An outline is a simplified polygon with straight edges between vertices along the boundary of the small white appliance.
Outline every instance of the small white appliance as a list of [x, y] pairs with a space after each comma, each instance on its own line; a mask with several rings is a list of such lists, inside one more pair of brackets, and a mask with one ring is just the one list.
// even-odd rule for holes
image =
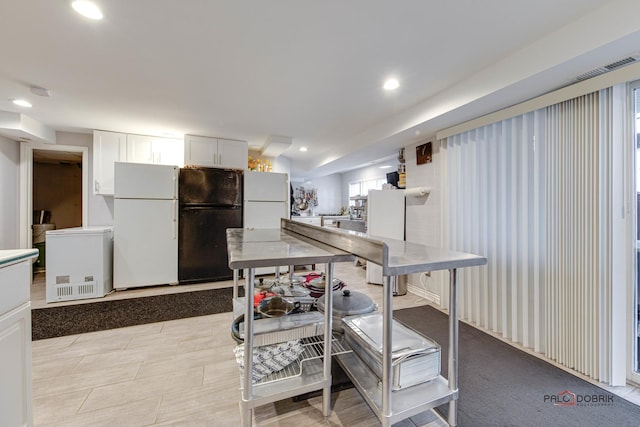
[[178, 184], [179, 168], [175, 166], [115, 162], [114, 202], [114, 288], [119, 289], [166, 284], [178, 284]]
[[[280, 222], [281, 218], [289, 219], [290, 215], [290, 206], [289, 201], [290, 189], [288, 177], [287, 173], [259, 172], [255, 172], [251, 171], [244, 174], [244, 216], [243, 220], [244, 228], [280, 228]], [[274, 272], [275, 268], [267, 267], [255, 269], [255, 274], [269, 274]], [[280, 272], [288, 272], [288, 267], [281, 267]]]
[[[368, 194], [367, 211], [367, 232], [369, 235], [400, 240], [405, 240], [405, 197], [404, 190], [370, 190]], [[374, 263], [367, 261], [366, 270], [366, 279], [368, 283], [377, 284], [383, 284], [382, 273], [382, 268]]]
[[113, 236], [112, 227], [78, 227], [46, 231], [47, 248], [46, 253], [46, 303], [52, 302], [102, 297], [113, 289], [112, 275], [113, 257]]

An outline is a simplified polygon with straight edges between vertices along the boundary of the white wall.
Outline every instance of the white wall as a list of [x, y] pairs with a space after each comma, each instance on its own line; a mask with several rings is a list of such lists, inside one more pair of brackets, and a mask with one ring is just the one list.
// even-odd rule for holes
[[19, 160], [20, 152], [18, 143], [1, 136], [0, 137], [0, 193], [2, 197], [0, 204], [0, 249], [14, 249], [19, 247], [19, 221], [18, 217], [19, 195]]
[[394, 170], [390, 169], [381, 169], [378, 165], [374, 165], [342, 173], [342, 206], [349, 206], [349, 184], [355, 182], [374, 179], [386, 179], [386, 173]]
[[[441, 191], [440, 175], [441, 159], [438, 142], [434, 138], [420, 141], [405, 147], [406, 183], [406, 188], [421, 187], [427, 187], [431, 189], [430, 194], [425, 197], [406, 197], [406, 217], [407, 241], [434, 246], [441, 246], [441, 236], [440, 232], [441, 226], [440, 218], [441, 210]], [[416, 147], [427, 142], [432, 142], [432, 162], [420, 165], [416, 165]]]
[[292, 182], [293, 187], [302, 186], [306, 188], [313, 188], [317, 189], [318, 206], [312, 208], [311, 210], [314, 215], [325, 214], [339, 214], [341, 210], [343, 197], [342, 188], [342, 178], [341, 174], [332, 174], [324, 177], [316, 178], [309, 180], [298, 180]]

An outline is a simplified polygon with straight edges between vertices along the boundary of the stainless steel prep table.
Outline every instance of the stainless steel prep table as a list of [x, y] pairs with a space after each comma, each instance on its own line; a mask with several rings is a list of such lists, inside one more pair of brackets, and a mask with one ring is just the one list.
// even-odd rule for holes
[[[351, 254], [373, 262], [382, 267], [384, 280], [383, 289], [383, 361], [382, 388], [378, 389], [378, 379], [353, 353], [335, 356], [364, 398], [385, 427], [429, 409], [449, 403], [448, 423], [453, 426], [457, 425], [458, 371], [458, 306], [456, 273], [458, 268], [486, 265], [486, 257], [401, 241], [373, 236], [357, 232], [298, 223], [282, 219], [278, 238], [275, 230], [268, 231], [274, 234], [273, 250], [259, 254], [258, 246], [248, 249], [244, 256], [236, 253], [233, 260], [242, 258], [243, 262], [232, 261], [232, 252], [242, 252], [241, 230], [228, 230], [230, 265], [232, 269], [266, 266], [268, 262], [280, 262], [272, 265], [290, 265], [285, 248], [286, 244], [298, 241], [328, 251], [342, 251], [337, 257], [345, 261], [351, 259], [341, 258]], [[392, 341], [393, 289], [394, 281], [398, 275], [447, 269], [450, 273], [449, 327], [448, 380], [441, 376], [429, 382], [392, 393]], [[326, 416], [329, 412], [328, 406], [330, 385], [324, 383], [324, 410]], [[325, 315], [325, 337], [330, 329], [331, 297]], [[243, 390], [243, 409], [248, 406], [252, 391], [246, 385]], [[249, 273], [247, 295], [253, 295], [253, 273]], [[246, 321], [245, 337], [250, 336], [252, 324]], [[249, 302], [245, 316], [249, 318], [253, 308]], [[328, 262], [327, 275], [332, 273], [331, 260], [317, 262]], [[325, 358], [325, 377], [329, 377], [327, 362], [331, 358]], [[325, 354], [330, 354], [330, 342], [328, 350], [325, 339]], [[330, 284], [333, 276], [328, 276], [326, 283]], [[263, 246], [262, 252], [266, 251], [267, 246]], [[245, 358], [247, 354], [245, 340]], [[247, 374], [244, 381], [247, 385]]]
[[[227, 229], [227, 242], [229, 258], [229, 267], [234, 270], [234, 300], [238, 300], [237, 295], [237, 272], [241, 269], [247, 269], [247, 276], [245, 281], [244, 336], [244, 373], [242, 377], [242, 388], [241, 411], [243, 426], [250, 426], [252, 422], [253, 408], [262, 405], [312, 391], [323, 389], [323, 412], [326, 417], [330, 415], [331, 357], [323, 357], [322, 370], [311, 369], [298, 376], [266, 384], [251, 384], [253, 344], [253, 301], [255, 268], [260, 267], [287, 266], [326, 263], [326, 309], [324, 321], [324, 337], [331, 337], [332, 326], [331, 322], [333, 263], [353, 261], [355, 257], [350, 253], [289, 232], [285, 229]], [[332, 355], [332, 339], [324, 339], [323, 355]]]

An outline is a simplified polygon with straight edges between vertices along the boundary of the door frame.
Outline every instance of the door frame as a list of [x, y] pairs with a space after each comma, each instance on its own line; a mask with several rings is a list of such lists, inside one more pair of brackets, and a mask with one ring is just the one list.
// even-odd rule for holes
[[627, 326], [627, 370], [626, 375], [627, 381], [636, 384], [640, 384], [640, 366], [637, 361], [639, 356], [638, 339], [637, 304], [640, 297], [638, 293], [639, 268], [637, 256], [639, 250], [637, 237], [637, 217], [640, 213], [636, 209], [638, 189], [636, 183], [638, 179], [636, 170], [639, 166], [636, 161], [636, 155], [638, 147], [636, 134], [640, 131], [636, 118], [636, 109], [640, 110], [640, 106], [636, 107], [634, 92], [640, 89], [640, 80], [629, 82], [627, 88], [627, 94], [629, 101], [627, 105], [629, 121], [624, 131], [630, 136], [629, 143], [625, 143], [625, 150], [629, 150], [625, 158], [627, 159], [625, 181], [629, 184], [626, 196], [630, 199], [626, 211], [630, 213], [626, 229], [626, 235], [630, 237], [627, 247], [631, 254], [628, 264], [628, 274], [627, 301], [628, 299], [626, 320]]
[[32, 248], [32, 230], [33, 220], [32, 216], [33, 196], [33, 150], [58, 151], [64, 151], [82, 153], [82, 226], [88, 225], [88, 163], [89, 151], [88, 147], [51, 144], [38, 143], [40, 142], [20, 142], [20, 177], [19, 200], [19, 244], [21, 248]]

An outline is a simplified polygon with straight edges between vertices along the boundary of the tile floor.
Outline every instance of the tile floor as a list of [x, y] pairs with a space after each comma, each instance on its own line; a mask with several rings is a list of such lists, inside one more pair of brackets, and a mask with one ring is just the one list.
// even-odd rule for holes
[[[218, 314], [49, 339], [33, 342], [33, 404], [34, 426], [240, 426], [239, 397], [239, 375], [232, 349], [236, 345], [230, 336], [231, 313]], [[287, 400], [259, 407], [254, 412], [254, 426], [364, 426], [379, 425], [377, 419], [355, 389], [334, 393], [333, 412], [327, 420], [322, 415], [322, 397], [300, 402]], [[347, 283], [350, 289], [366, 293], [382, 306], [382, 287], [366, 284], [364, 270], [349, 263], [335, 264], [335, 275]], [[210, 284], [148, 288], [116, 292], [104, 298], [124, 298], [232, 285], [231, 281]], [[396, 424], [402, 427], [447, 425], [430, 412]], [[43, 275], [37, 275], [32, 286], [32, 306], [46, 307]], [[426, 300], [409, 293], [394, 298], [394, 309], [428, 304]], [[621, 387], [611, 391], [640, 405], [640, 391], [631, 387]], [[67, 303], [88, 303], [90, 299]]]

